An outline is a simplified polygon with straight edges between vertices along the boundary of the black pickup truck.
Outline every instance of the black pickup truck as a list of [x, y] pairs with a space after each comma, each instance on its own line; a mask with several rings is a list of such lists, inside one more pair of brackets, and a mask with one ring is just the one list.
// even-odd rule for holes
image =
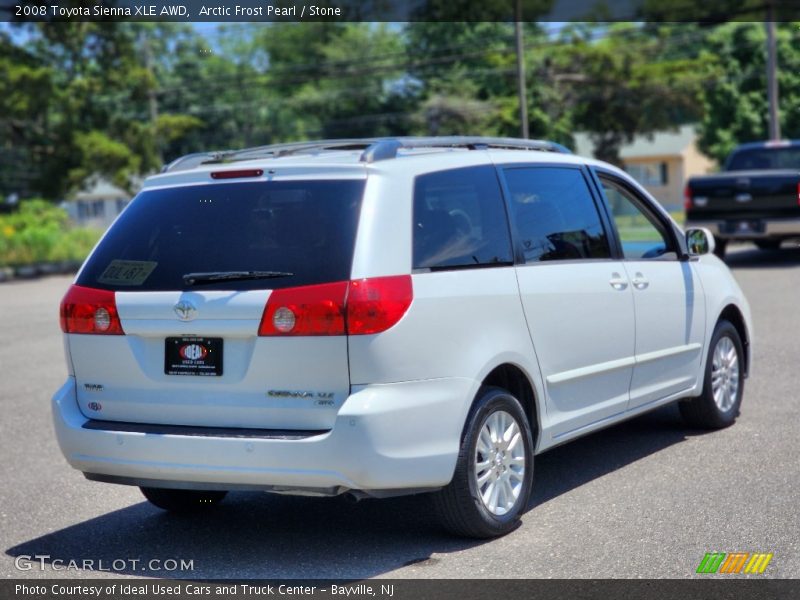
[[777, 249], [784, 239], [800, 238], [800, 140], [751, 143], [738, 146], [727, 159], [723, 171], [717, 174], [690, 178], [685, 191], [686, 227], [707, 227], [715, 237], [715, 253], [723, 258], [729, 240], [753, 241], [760, 249]]

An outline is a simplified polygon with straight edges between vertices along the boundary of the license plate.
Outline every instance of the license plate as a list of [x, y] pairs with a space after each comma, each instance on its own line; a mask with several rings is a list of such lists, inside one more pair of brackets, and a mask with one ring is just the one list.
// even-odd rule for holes
[[165, 375], [221, 376], [223, 372], [223, 338], [186, 337], [168, 337], [165, 341]]
[[726, 233], [735, 235], [738, 234], [743, 235], [755, 233], [763, 233], [763, 225], [761, 221], [755, 220], [742, 220], [740, 221], [734, 221], [726, 223]]

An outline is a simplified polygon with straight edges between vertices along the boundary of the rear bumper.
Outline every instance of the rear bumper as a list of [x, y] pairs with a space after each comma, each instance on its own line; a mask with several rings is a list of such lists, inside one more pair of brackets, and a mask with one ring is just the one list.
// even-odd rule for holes
[[729, 239], [754, 240], [775, 237], [787, 238], [792, 237], [800, 237], [800, 218], [776, 219], [758, 219], [754, 216], [752, 220], [760, 220], [764, 227], [763, 232], [755, 232], [751, 231], [740, 233], [723, 231], [727, 219], [688, 219], [685, 225], [685, 229], [693, 227], [704, 227], [710, 230], [716, 238]]
[[468, 379], [450, 378], [355, 387], [341, 408], [332, 430], [299, 437], [187, 435], [137, 431], [135, 426], [108, 430], [86, 425], [88, 420], [80, 411], [77, 403], [74, 379], [70, 377], [52, 398], [54, 426], [60, 447], [68, 462], [91, 479], [121, 483], [171, 487], [230, 489], [259, 489], [326, 494], [336, 494], [351, 490], [359, 490], [375, 496], [441, 487], [449, 482], [454, 471], [464, 419], [478, 383]]

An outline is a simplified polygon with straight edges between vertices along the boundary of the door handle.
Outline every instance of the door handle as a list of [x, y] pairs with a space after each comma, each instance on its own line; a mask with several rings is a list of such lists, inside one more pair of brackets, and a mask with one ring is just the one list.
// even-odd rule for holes
[[618, 273], [614, 272], [610, 281], [609, 282], [612, 288], [618, 291], [621, 291], [626, 289], [628, 285], [628, 281], [624, 278]]
[[639, 290], [645, 290], [649, 285], [649, 280], [645, 279], [642, 273], [636, 272], [632, 281], [632, 283], [635, 288]]

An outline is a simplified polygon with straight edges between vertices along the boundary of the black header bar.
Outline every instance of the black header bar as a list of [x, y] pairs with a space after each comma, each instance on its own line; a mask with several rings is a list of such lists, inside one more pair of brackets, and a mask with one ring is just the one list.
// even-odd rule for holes
[[522, 20], [546, 22], [594, 21], [699, 22], [713, 24], [725, 21], [788, 21], [800, 19], [800, 0], [474, 0], [176, 0], [172, 2], [160, 0], [0, 0], [0, 21], [23, 22], [50, 21], [74, 22], [87, 21], [260, 22], [364, 21], [375, 22], [440, 21], [444, 22], [489, 21], [509, 22], [515, 20], [517, 1], [520, 5]]

